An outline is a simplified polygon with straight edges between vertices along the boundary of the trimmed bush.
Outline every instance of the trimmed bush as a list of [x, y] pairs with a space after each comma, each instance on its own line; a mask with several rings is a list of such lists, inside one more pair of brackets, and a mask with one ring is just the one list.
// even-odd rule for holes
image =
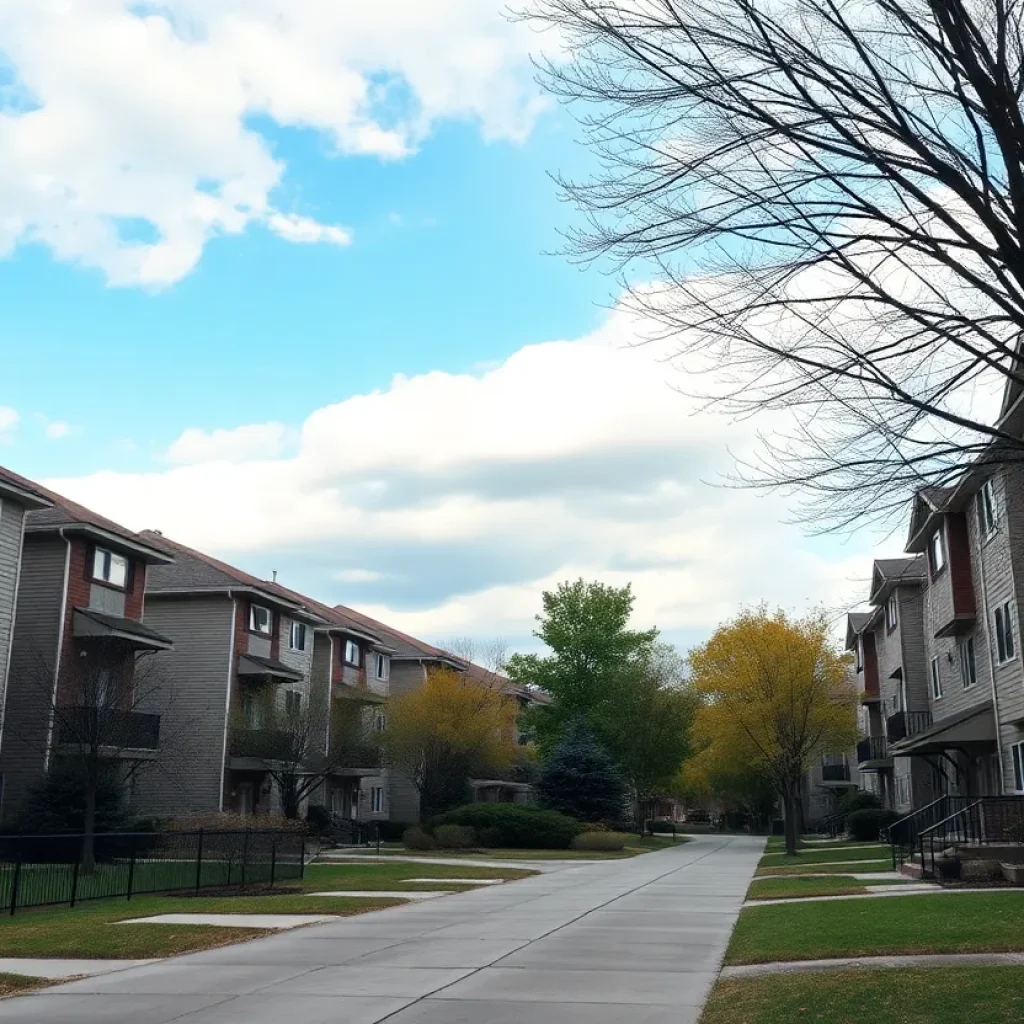
[[837, 806], [839, 812], [848, 815], [863, 809], [881, 809], [882, 805], [880, 799], [874, 794], [864, 790], [851, 790], [840, 799]]
[[407, 849], [420, 851], [427, 851], [435, 849], [437, 844], [433, 836], [424, 831], [420, 826], [414, 826], [407, 829], [403, 834], [402, 839], [404, 844]]
[[852, 839], [864, 842], [875, 842], [879, 841], [881, 830], [888, 827], [900, 817], [897, 813], [888, 809], [876, 808], [863, 808], [850, 814], [847, 820], [847, 828]]
[[582, 826], [576, 820], [556, 812], [525, 805], [498, 803], [467, 804], [439, 816], [432, 823], [433, 830], [445, 825], [461, 825], [474, 829], [480, 846], [495, 848], [544, 849], [566, 849]]
[[600, 851], [605, 852], [622, 851], [629, 837], [624, 833], [603, 831], [601, 832], [583, 832], [574, 837], [571, 844], [572, 849], [583, 851]]
[[434, 827], [433, 834], [437, 846], [444, 849], [464, 849], [471, 848], [477, 845], [477, 836], [475, 830], [471, 827], [452, 824], [444, 824]]

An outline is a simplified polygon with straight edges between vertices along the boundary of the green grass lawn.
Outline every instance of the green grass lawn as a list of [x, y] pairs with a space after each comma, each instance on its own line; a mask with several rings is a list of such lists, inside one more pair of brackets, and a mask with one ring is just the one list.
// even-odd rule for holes
[[898, 899], [798, 903], [743, 909], [727, 952], [726, 963], [733, 964], [892, 954], [1024, 951], [1024, 892], [990, 891], [948, 895], [905, 896]]
[[796, 1021], [823, 1024], [966, 1024], [1016, 1024], [1024, 1018], [1024, 971], [1014, 965], [894, 970], [865, 970], [771, 976], [767, 978], [719, 981], [706, 1007], [700, 1024], [791, 1024]]
[[881, 844], [851, 847], [849, 843], [839, 847], [819, 848], [803, 848], [795, 857], [781, 853], [767, 852], [759, 863], [759, 867], [781, 866], [788, 865], [878, 859], [891, 857], [891, 848]]
[[[878, 845], [871, 843], [865, 844], [845, 839], [838, 839], [821, 841], [819, 837], [802, 837], [798, 842], [798, 849], [805, 851], [818, 849], [851, 848], [863, 845]], [[766, 853], [785, 853], [785, 837], [773, 836], [768, 838], [766, 846]]]
[[[520, 878], [532, 873], [527, 871], [405, 863], [379, 864], [309, 865], [304, 879], [283, 881], [279, 884], [300, 889], [297, 893], [268, 896], [198, 896], [146, 895], [125, 899], [107, 899], [85, 902], [76, 906], [18, 910], [17, 915], [0, 917], [0, 957], [141, 958], [165, 956], [242, 941], [265, 933], [258, 930], [206, 926], [122, 925], [115, 923], [130, 918], [170, 913], [311, 913], [347, 916], [401, 904], [401, 900], [354, 897], [312, 897], [304, 892], [389, 889], [427, 890], [472, 888], [445, 882], [445, 876]], [[406, 879], [419, 876], [436, 877], [436, 882], [424, 884], [407, 883]]]
[[[437, 857], [467, 859], [527, 860], [550, 860], [583, 859], [587, 860], [620, 859], [681, 845], [690, 841], [687, 837], [681, 836], [676, 837], [656, 835], [643, 837], [631, 836], [624, 850], [612, 852], [603, 851], [551, 850], [501, 848], [490, 849], [413, 851], [398, 847], [381, 847], [380, 856]], [[376, 857], [376, 850], [357, 851], [367, 857]]]
[[819, 896], [863, 894], [867, 892], [866, 884], [890, 884], [899, 885], [911, 881], [911, 878], [900, 881], [893, 879], [880, 880], [876, 883], [859, 881], [851, 876], [835, 875], [823, 878], [789, 878], [783, 877], [755, 880], [751, 884], [747, 894], [747, 899], [775, 899]]
[[883, 860], [871, 860], [849, 864], [843, 863], [788, 863], [782, 866], [758, 867], [757, 872], [758, 876], [781, 877], [804, 874], [828, 874], [875, 873], [892, 872], [892, 861], [888, 858]]

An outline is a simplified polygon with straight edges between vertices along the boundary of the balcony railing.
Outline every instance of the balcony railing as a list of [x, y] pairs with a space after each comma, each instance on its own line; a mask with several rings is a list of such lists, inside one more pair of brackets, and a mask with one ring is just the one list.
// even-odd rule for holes
[[864, 739], [857, 744], [857, 755], [859, 763], [882, 760], [888, 758], [886, 738], [881, 736], [872, 736]]
[[886, 725], [887, 738], [891, 744], [911, 737], [931, 727], [932, 723], [931, 711], [916, 711], [908, 712], [900, 711], [888, 717]]
[[294, 735], [286, 731], [257, 729], [232, 729], [229, 738], [229, 756], [240, 757], [271, 761], [291, 761], [301, 754], [301, 749], [297, 749]]
[[159, 749], [160, 715], [119, 710], [114, 708], [76, 706], [59, 709], [58, 714], [57, 742], [61, 745], [93, 746], [122, 749], [155, 750]]
[[379, 747], [366, 743], [357, 743], [353, 744], [346, 744], [332, 752], [330, 759], [333, 766], [340, 770], [360, 768], [377, 768], [382, 766], [382, 755]]
[[821, 770], [823, 782], [846, 782], [850, 781], [850, 768], [846, 763], [840, 764], [824, 764]]

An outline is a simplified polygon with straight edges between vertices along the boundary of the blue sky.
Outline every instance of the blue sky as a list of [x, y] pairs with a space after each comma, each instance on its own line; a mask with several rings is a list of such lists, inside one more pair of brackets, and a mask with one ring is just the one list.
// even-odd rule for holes
[[586, 174], [590, 166], [574, 124], [534, 84], [530, 56], [551, 43], [505, 20], [491, 0], [445, 0], [429, 10], [411, 0], [356, 7], [322, 0], [174, 0], [145, 6], [85, 0], [60, 19], [44, 7], [0, 12], [0, 41], [11, 81], [0, 92], [0, 179], [0, 295], [4, 376], [0, 380], [0, 461], [136, 528], [152, 527], [327, 600], [357, 605], [431, 639], [468, 635], [526, 645], [541, 589], [579, 575], [635, 585], [638, 617], [685, 645], [748, 602], [843, 608], [863, 590], [870, 541], [810, 540], [788, 525], [785, 501], [707, 486], [754, 442], [753, 428], [700, 412], [671, 389], [679, 383], [662, 349], [635, 346], [648, 327], [617, 307], [615, 277], [552, 254], [576, 214], [558, 200], [550, 173]]

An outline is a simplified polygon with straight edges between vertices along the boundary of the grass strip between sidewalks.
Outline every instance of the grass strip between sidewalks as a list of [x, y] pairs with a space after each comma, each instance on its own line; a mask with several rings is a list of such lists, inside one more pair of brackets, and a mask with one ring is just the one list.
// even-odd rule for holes
[[816, 878], [789, 878], [783, 877], [753, 880], [747, 894], [747, 899], [774, 899], [840, 895], [858, 895], [867, 893], [866, 885], [881, 884], [899, 886], [912, 880], [879, 879], [877, 883], [859, 880], [851, 876], [835, 875], [830, 877]]

